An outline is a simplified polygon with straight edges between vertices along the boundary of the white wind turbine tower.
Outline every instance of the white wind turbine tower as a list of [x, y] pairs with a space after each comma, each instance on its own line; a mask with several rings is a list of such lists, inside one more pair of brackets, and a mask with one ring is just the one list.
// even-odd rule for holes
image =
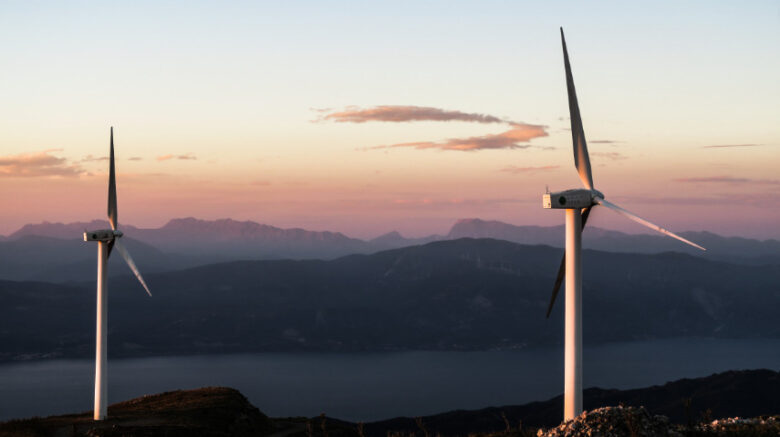
[[594, 187], [589, 158], [563, 31], [561, 27], [561, 34], [567, 85], [575, 166], [585, 188], [545, 194], [543, 198], [543, 208], [566, 209], [566, 245], [565, 254], [561, 262], [547, 313], [549, 317], [562, 281], [566, 278], [565, 313], [565, 376], [564, 399], [564, 420], [571, 420], [582, 413], [582, 355], [581, 234], [591, 210], [595, 205], [601, 205], [645, 226], [702, 250], [706, 249], [661, 227], [641, 218], [606, 200], [604, 195]]
[[108, 197], [108, 218], [112, 229], [108, 230], [86, 231], [83, 236], [85, 241], [98, 241], [97, 288], [96, 352], [95, 384], [94, 405], [94, 420], [102, 420], [106, 418], [107, 412], [107, 297], [107, 277], [108, 259], [114, 246], [118, 250], [147, 293], [151, 296], [149, 289], [127, 250], [119, 239], [124, 235], [118, 229], [118, 220], [113, 137], [113, 128], [111, 128], [109, 184]]

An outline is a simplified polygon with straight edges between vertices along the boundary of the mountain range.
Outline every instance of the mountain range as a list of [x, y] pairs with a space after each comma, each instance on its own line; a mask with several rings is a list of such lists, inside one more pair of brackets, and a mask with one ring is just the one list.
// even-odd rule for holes
[[[277, 259], [332, 259], [351, 254], [367, 254], [385, 250], [460, 238], [492, 238], [523, 244], [540, 244], [562, 248], [564, 232], [563, 227], [517, 226], [501, 222], [476, 219], [458, 220], [446, 235], [435, 235], [419, 238], [406, 238], [394, 231], [370, 240], [352, 238], [337, 232], [284, 229], [248, 221], [226, 219], [209, 221], [192, 218], [173, 219], [161, 228], [145, 229], [123, 224], [126, 242], [143, 272], [161, 272], [227, 261]], [[108, 222], [97, 220], [90, 222], [29, 224], [0, 240], [0, 278], [12, 280], [33, 280], [55, 282], [87, 280], [94, 276], [95, 248], [79, 239], [83, 230], [108, 228]], [[780, 241], [725, 237], [706, 232], [681, 232], [684, 236], [708, 248], [708, 252], [701, 252], [666, 237], [644, 234], [629, 234], [590, 227], [583, 235], [585, 248], [624, 253], [649, 253], [678, 252], [691, 254], [705, 259], [752, 265], [780, 264]], [[109, 269], [111, 275], [127, 274], [126, 267]]]
[[[562, 305], [558, 306], [549, 320], [543, 317], [562, 250], [543, 245], [522, 245], [500, 240], [463, 238], [329, 260], [269, 260], [220, 263], [183, 270], [148, 274], [146, 279], [155, 296], [149, 299], [132, 276], [114, 277], [110, 284], [110, 354], [120, 356], [275, 351], [471, 350], [557, 344], [562, 337]], [[681, 253], [625, 254], [584, 250], [584, 307], [589, 308], [583, 331], [591, 343], [691, 336], [731, 338], [780, 338], [777, 310], [780, 305], [780, 265], [753, 266], [711, 261]], [[90, 356], [94, 345], [94, 281], [63, 283], [0, 281], [0, 329], [1, 359]]]

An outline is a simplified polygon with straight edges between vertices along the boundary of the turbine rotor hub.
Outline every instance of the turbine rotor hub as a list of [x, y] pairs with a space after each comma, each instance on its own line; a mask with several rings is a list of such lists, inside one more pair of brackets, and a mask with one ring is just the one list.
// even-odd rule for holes
[[594, 204], [594, 197], [601, 194], [595, 190], [583, 189], [572, 189], [563, 191], [547, 193], [543, 195], [543, 207], [549, 209], [577, 209], [588, 208]]
[[83, 234], [84, 241], [90, 241], [109, 242], [114, 240], [114, 239], [122, 237], [123, 233], [121, 231], [108, 229], [107, 230], [85, 231]]

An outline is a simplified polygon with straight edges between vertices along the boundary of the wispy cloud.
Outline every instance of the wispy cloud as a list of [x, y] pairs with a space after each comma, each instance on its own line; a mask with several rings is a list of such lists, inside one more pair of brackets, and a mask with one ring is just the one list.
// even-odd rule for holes
[[516, 123], [512, 123], [513, 129], [502, 133], [480, 136], [464, 138], [454, 138], [439, 142], [414, 142], [372, 147], [369, 149], [381, 149], [407, 147], [418, 149], [432, 149], [466, 151], [473, 151], [491, 149], [523, 149], [531, 147], [528, 142], [534, 138], [543, 137], [548, 135], [544, 126]]
[[522, 203], [522, 199], [514, 198], [446, 198], [426, 197], [416, 198], [397, 198], [392, 200], [393, 206], [399, 208], [419, 208], [438, 209], [461, 208], [466, 206], [471, 207], [491, 207], [499, 204], [514, 203]]
[[63, 149], [51, 149], [43, 151], [27, 154], [23, 154], [0, 157], [0, 177], [75, 177], [85, 173], [83, 169], [76, 164], [68, 164], [66, 158], [56, 157], [50, 153], [60, 151]]
[[128, 159], [128, 160], [133, 161], [140, 161], [144, 158], [138, 157], [131, 157], [129, 158]]
[[593, 141], [588, 141], [589, 143], [594, 144], [616, 144], [621, 143], [624, 141], [612, 140], [591, 140]]
[[179, 155], [167, 154], [168, 155], [163, 155], [156, 157], [157, 162], [158, 161], [164, 161], [176, 159], [181, 160], [195, 160], [198, 158], [192, 154]]
[[714, 145], [710, 145], [702, 146], [702, 148], [738, 148], [755, 147], [764, 146], [764, 144], [759, 144], [747, 143], [745, 144], [736, 144]]
[[502, 169], [499, 171], [515, 174], [534, 173], [554, 170], [559, 168], [560, 166], [556, 165], [542, 166], [535, 166], [521, 167], [510, 165]]
[[721, 176], [715, 176], [711, 177], [687, 178], [680, 178], [674, 179], [675, 182], [690, 183], [705, 183], [728, 184], [751, 184], [774, 185], [780, 185], [780, 180], [766, 179], [755, 179], [739, 177]]
[[366, 150], [400, 148], [411, 148], [420, 150], [431, 149], [463, 151], [474, 151], [492, 149], [524, 149], [531, 146], [527, 143], [536, 138], [548, 136], [547, 126], [516, 122], [492, 115], [440, 109], [432, 107], [384, 105], [365, 109], [354, 107], [349, 107], [342, 111], [330, 113], [321, 117], [320, 121], [333, 121], [343, 123], [388, 122], [396, 123], [403, 122], [433, 121], [446, 122], [456, 121], [489, 124], [505, 124], [511, 127], [510, 130], [497, 134], [492, 134], [462, 138], [452, 138], [441, 141], [429, 141], [409, 142], [363, 148], [358, 150]]
[[459, 111], [454, 111], [431, 107], [383, 105], [364, 109], [356, 107], [350, 107], [338, 112], [332, 112], [323, 116], [321, 120], [338, 122], [361, 123], [372, 121], [383, 122], [441, 121], [456, 121], [482, 123], [506, 123], [507, 121], [496, 116], [476, 113], [467, 113]]
[[80, 160], [82, 161], [80, 162], [90, 162], [103, 161], [107, 161], [109, 158], [106, 156], [100, 157], [96, 157], [92, 155], [88, 155]]
[[618, 152], [590, 152], [590, 155], [593, 156], [605, 158], [612, 160], [623, 160], [628, 158], [624, 155]]
[[780, 205], [780, 193], [766, 192], [745, 192], [737, 196], [725, 193], [715, 193], [686, 197], [650, 196], [617, 196], [612, 199], [621, 204], [632, 202], [639, 204], [680, 205], [690, 206], [691, 205], [715, 205], [732, 204], [749, 205], [765, 207]]

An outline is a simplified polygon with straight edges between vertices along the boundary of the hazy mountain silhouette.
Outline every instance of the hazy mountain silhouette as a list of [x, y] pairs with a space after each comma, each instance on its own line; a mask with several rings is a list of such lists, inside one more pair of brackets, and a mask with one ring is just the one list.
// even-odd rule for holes
[[[562, 250], [544, 246], [528, 246], [491, 239], [460, 239], [380, 252], [372, 255], [353, 255], [330, 261], [314, 260], [245, 261], [210, 265], [187, 270], [146, 275], [154, 297], [148, 298], [132, 276], [111, 279], [109, 297], [111, 313], [110, 354], [123, 356], [280, 350], [343, 351], [416, 349], [454, 350], [500, 348], [555, 344], [561, 341], [563, 305], [557, 305], [550, 320], [543, 318]], [[780, 338], [776, 312], [779, 305], [780, 266], [748, 266], [709, 261], [683, 254], [622, 254], [585, 250], [584, 255], [584, 305], [589, 309], [584, 328], [589, 343], [691, 336], [738, 338]], [[69, 286], [4, 281], [0, 283], [0, 307], [2, 358], [46, 354], [87, 356], [95, 336], [91, 314], [94, 308], [94, 281]]]
[[391, 249], [423, 244], [444, 239], [446, 237], [439, 235], [434, 235], [418, 238], [406, 238], [396, 231], [392, 231], [368, 241], [371, 246], [378, 249]]
[[[342, 233], [309, 231], [297, 228], [291, 229], [283, 229], [250, 221], [238, 221], [230, 219], [223, 219], [210, 221], [191, 218], [172, 219], [160, 228], [144, 229], [122, 224], [124, 232], [133, 238], [154, 246], [168, 253], [181, 253], [195, 255], [206, 255], [211, 257], [248, 258], [313, 258], [332, 257], [356, 252], [365, 251], [365, 241], [345, 237]], [[110, 227], [106, 220], [96, 220], [91, 222], [29, 224], [8, 236], [9, 240], [32, 235], [66, 239], [79, 238], [84, 229], [104, 229]]]
[[[227, 219], [210, 221], [185, 218], [172, 220], [161, 228], [145, 229], [122, 225], [128, 242], [135, 240], [138, 247], [131, 250], [142, 271], [152, 273], [228, 261], [274, 259], [331, 259], [350, 254], [364, 254], [447, 239], [467, 238], [493, 238], [524, 244], [542, 244], [562, 248], [564, 232], [563, 227], [516, 226], [496, 221], [466, 219], [457, 221], [446, 236], [433, 235], [420, 238], [406, 238], [394, 231], [368, 241], [348, 237], [340, 233], [278, 228], [253, 222]], [[14, 280], [66, 281], [91, 279], [95, 274], [92, 268], [81, 268], [95, 263], [94, 247], [81, 241], [80, 236], [84, 229], [108, 228], [108, 221], [97, 220], [92, 222], [29, 224], [0, 241], [0, 278]], [[670, 251], [687, 253], [707, 259], [754, 265], [780, 264], [780, 242], [773, 240], [762, 241], [733, 237], [725, 237], [705, 232], [684, 232], [680, 234], [707, 247], [707, 252], [698, 251], [667, 237], [644, 234], [635, 235], [589, 227], [583, 238], [585, 248], [627, 253], [658, 253]], [[109, 274], [126, 273], [125, 267], [109, 269]]]
[[[366, 253], [375, 251], [372, 245], [361, 240], [349, 238], [340, 233], [307, 231], [302, 229], [283, 229], [251, 222], [241, 222], [228, 219], [209, 221], [188, 218], [172, 220], [161, 228], [143, 229], [123, 224], [124, 239], [143, 273], [166, 271], [220, 262], [248, 259], [270, 259], [333, 258], [353, 253]], [[14, 280], [62, 281], [86, 280], [95, 276], [96, 248], [94, 244], [87, 244], [79, 238], [85, 229], [106, 229], [110, 226], [104, 219], [90, 222], [29, 224], [0, 241], [0, 278]], [[119, 266], [108, 270], [110, 275], [127, 274], [127, 268]]]
[[[583, 248], [614, 252], [637, 253], [681, 252], [703, 257], [708, 259], [749, 264], [780, 264], [780, 241], [771, 239], [763, 241], [738, 237], [725, 237], [709, 232], [679, 232], [680, 235], [707, 248], [706, 253], [662, 235], [644, 234], [630, 234], [589, 226], [583, 234]], [[563, 247], [564, 243], [565, 230], [563, 225], [550, 227], [534, 226], [517, 226], [497, 221], [488, 221], [477, 219], [462, 219], [455, 223], [445, 238], [449, 239], [464, 238], [493, 238], [524, 244], [543, 244], [555, 247]]]
[[[88, 244], [80, 239], [63, 239], [31, 234], [20, 236], [0, 242], [0, 278], [14, 280], [53, 281], [57, 282], [82, 281], [96, 277], [95, 267], [98, 247], [94, 244]], [[216, 257], [176, 256], [164, 253], [152, 246], [129, 237], [124, 237], [123, 241], [133, 255], [139, 267], [142, 271], [151, 273], [179, 269], [214, 262]], [[109, 275], [113, 276], [129, 274], [129, 270], [123, 262], [118, 261], [119, 257], [110, 257]]]
[[[110, 229], [110, 223], [106, 220], [94, 220], [90, 222], [74, 222], [70, 223], [50, 222], [45, 221], [41, 223], [31, 224], [27, 224], [18, 230], [7, 236], [8, 240], [13, 240], [28, 236], [38, 236], [70, 240], [81, 238], [83, 232], [87, 230], [106, 229]], [[121, 227], [129, 232], [135, 232], [137, 228], [123, 223]]]

